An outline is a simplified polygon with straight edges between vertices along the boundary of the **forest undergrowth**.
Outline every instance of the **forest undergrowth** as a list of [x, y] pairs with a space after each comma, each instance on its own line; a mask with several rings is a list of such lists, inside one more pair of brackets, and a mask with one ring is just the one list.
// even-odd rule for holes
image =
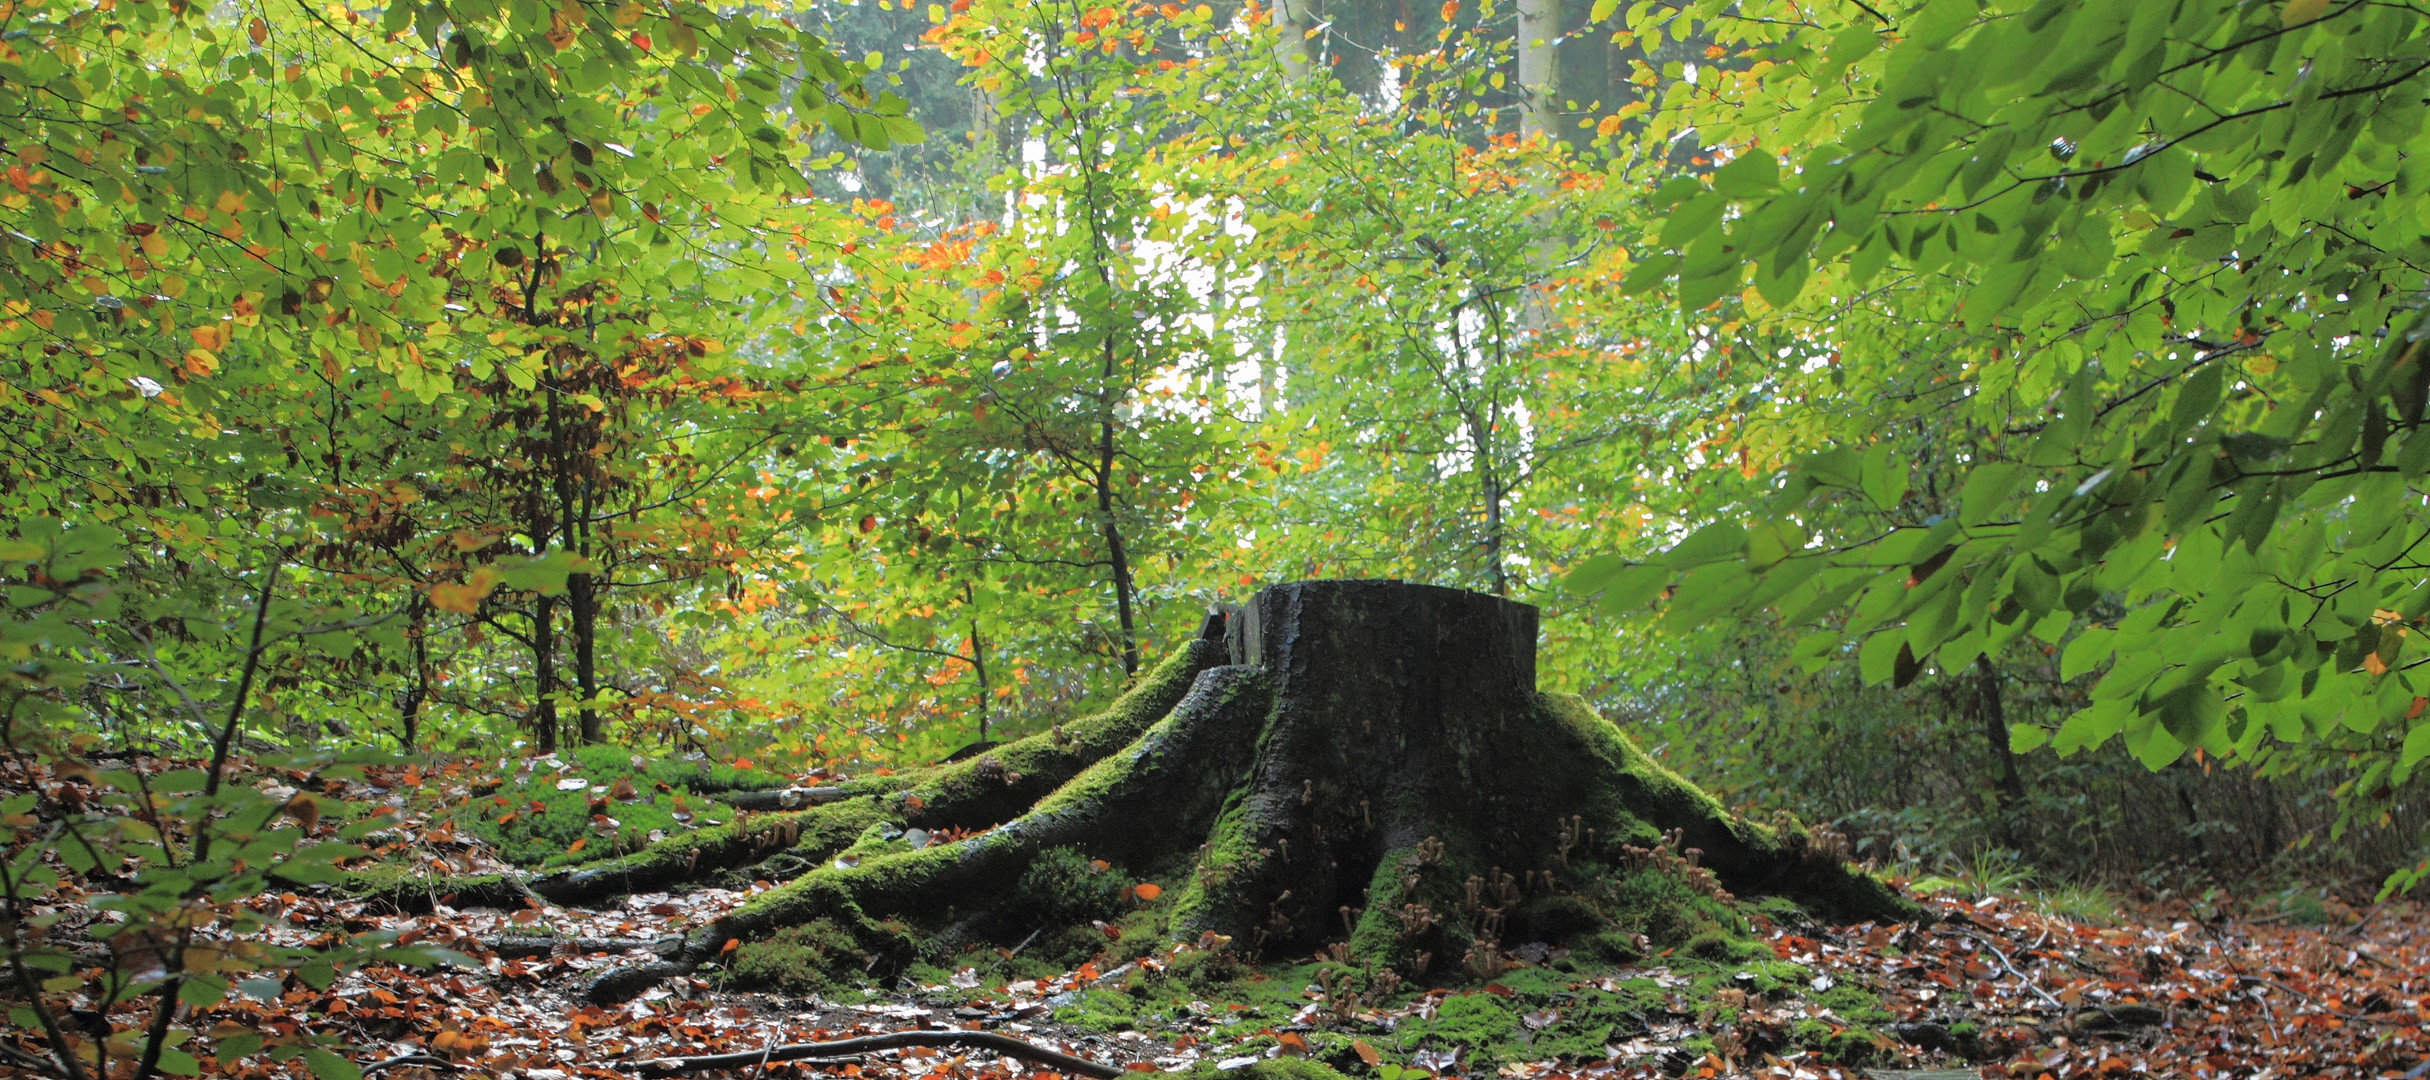
[[[675, 894], [643, 893], [593, 907], [550, 906], [515, 886], [520, 873], [488, 839], [452, 823], [518, 778], [476, 764], [370, 768], [360, 780], [325, 782], [323, 795], [398, 815], [343, 881], [256, 896], [269, 943], [299, 945], [373, 933], [452, 951], [460, 961], [422, 971], [371, 963], [317, 987], [291, 976], [274, 993], [233, 995], [189, 1021], [204, 1036], [191, 1050], [202, 1075], [258, 1080], [284, 1074], [277, 1048], [325, 1036], [351, 1048], [362, 1071], [560, 1080], [651, 1075], [653, 1061], [910, 1030], [989, 1030], [1128, 1071], [1328, 1077], [1309, 1062], [1351, 1077], [1850, 1077], [1936, 1070], [1943, 1076], [2422, 1076], [2430, 1059], [2427, 915], [2416, 903], [2309, 895], [2300, 903], [2112, 897], [2106, 912], [2085, 893], [2001, 894], [2001, 881], [1917, 881], [1928, 915], [1915, 923], [1820, 925], [1782, 902], [1742, 903], [1743, 935], [1654, 951], [1625, 964], [1532, 942], [1511, 943], [1490, 972], [1451, 970], [1378, 988], [1338, 946], [1307, 957], [1250, 957], [1223, 941], [1123, 941], [1125, 921], [1098, 924], [1102, 948], [1055, 942], [982, 949], [862, 980], [831, 978], [809, 993], [735, 962], [671, 980], [620, 1006], [588, 1004], [592, 980], [774, 887], [765, 880]], [[989, 1052], [917, 1047], [841, 1058], [753, 1064], [750, 1077], [820, 1074], [881, 1080], [1057, 1080], [1062, 1074]], [[110, 882], [89, 876], [58, 893], [54, 939], [76, 936]], [[54, 800], [82, 785], [70, 775], [16, 772]], [[140, 947], [112, 937], [94, 965], [140, 964]], [[125, 1008], [105, 1021], [128, 1037], [145, 1017]], [[27, 1057], [41, 1052], [28, 1029], [8, 1048]], [[304, 826], [331, 836], [348, 825], [336, 815]], [[123, 764], [150, 773], [178, 763], [137, 759]], [[1125, 897], [1156, 895], [1145, 883], [1123, 887]], [[77, 1012], [88, 1031], [105, 1019]]]

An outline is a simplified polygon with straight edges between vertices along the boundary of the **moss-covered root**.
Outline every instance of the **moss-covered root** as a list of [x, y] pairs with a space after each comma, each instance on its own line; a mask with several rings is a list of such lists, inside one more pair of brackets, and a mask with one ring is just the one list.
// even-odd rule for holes
[[1215, 1060], [1202, 1060], [1183, 1072], [1164, 1074], [1177, 1080], [1349, 1080], [1344, 1074], [1320, 1063], [1296, 1057], [1277, 1057], [1258, 1061], [1248, 1066], [1227, 1071], [1220, 1070]]
[[887, 796], [900, 789], [894, 778], [873, 778], [846, 800], [805, 810], [749, 815], [741, 820], [676, 836], [632, 854], [537, 876], [529, 882], [532, 892], [561, 905], [592, 904], [616, 895], [673, 888], [722, 871], [751, 866], [781, 853], [794, 852], [807, 862], [821, 861], [848, 846], [868, 827], [890, 818]]
[[1710, 795], [1649, 757], [1630, 739], [1577, 694], [1541, 694], [1545, 718], [1583, 746], [1599, 777], [1607, 777], [1618, 806], [1658, 830], [1679, 830], [1682, 848], [1697, 848], [1722, 884], [1737, 894], [1790, 896], [1826, 916], [1845, 921], [1913, 921], [1922, 910], [1881, 881], [1834, 854], [1814, 849], [1803, 835], [1784, 835], [1779, 829], [1732, 814]]
[[[1106, 757], [1025, 814], [995, 830], [958, 843], [864, 856], [856, 865], [826, 865], [761, 896], [690, 936], [683, 957], [700, 962], [720, 954], [727, 941], [759, 939], [783, 927], [824, 922], [852, 935], [868, 953], [899, 953], [913, 948], [909, 929], [982, 919], [1003, 907], [1032, 860], [1047, 850], [1076, 846], [1108, 860], [1150, 859], [1167, 852], [1195, 848], [1247, 766], [1269, 700], [1267, 680], [1255, 668], [1219, 667], [1200, 673], [1188, 695], [1123, 751]], [[639, 992], [626, 981], [608, 984], [618, 993]]]
[[463, 876], [435, 875], [402, 863], [377, 863], [349, 872], [331, 885], [331, 891], [342, 897], [363, 901], [375, 910], [404, 915], [426, 914], [442, 904], [455, 908], [490, 908], [502, 910], [522, 910], [533, 895], [513, 877], [497, 874]]
[[968, 841], [866, 858], [856, 866], [826, 866], [748, 903], [694, 935], [690, 954], [703, 959], [721, 949], [727, 939], [752, 939], [781, 927], [829, 917], [845, 925], [876, 919], [927, 923], [979, 913], [1004, 898], [1034, 857], [1050, 848], [1077, 847], [1111, 862], [1144, 859], [1195, 848], [1247, 766], [1268, 701], [1267, 679], [1250, 667], [1221, 667], [1201, 673], [1188, 696], [1125, 750], [1101, 761], [1017, 819]]
[[1221, 642], [1194, 639], [1150, 670], [1103, 712], [992, 749], [971, 758], [926, 769], [896, 799], [903, 823], [932, 831], [947, 828], [979, 830], [995, 827], [1024, 813], [1103, 758], [1130, 745], [1174, 709], [1192, 689], [1200, 673], [1230, 661]]
[[531, 890], [558, 904], [590, 904], [615, 895], [672, 888], [721, 872], [752, 866], [779, 854], [792, 856], [796, 868], [822, 864], [848, 848], [873, 825], [985, 829], [1011, 819], [1103, 757], [1127, 745], [1174, 708], [1200, 672], [1224, 662], [1226, 655], [1218, 642], [1193, 641], [1168, 657], [1103, 712], [1003, 746], [972, 759], [845, 784], [846, 798], [809, 809], [748, 816], [737, 822], [670, 838], [640, 852], [534, 878]]

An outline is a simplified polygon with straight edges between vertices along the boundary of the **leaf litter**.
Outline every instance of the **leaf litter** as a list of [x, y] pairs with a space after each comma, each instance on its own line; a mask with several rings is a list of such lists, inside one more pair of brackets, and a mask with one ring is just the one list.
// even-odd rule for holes
[[[1355, 1076], [1450, 1076], [1534, 1080], [1676, 1077], [1854, 1078], [1928, 1069], [2005, 1080], [2126, 1076], [2411, 1078], [2430, 1076], [2430, 964], [2421, 909], [2398, 900], [2315, 927], [2194, 913], [2180, 902], [2122, 909], [2115, 925], [2095, 926], [2037, 912], [2010, 899], [1929, 899], [1930, 923], [1787, 928], [1757, 919], [1774, 956], [1801, 974], [1761, 993], [1696, 980], [1662, 961], [1569, 979], [1562, 991], [1513, 1003], [1524, 1037], [1542, 1034], [1605, 994], [1651, 1002], [1594, 1054], [1481, 1064], [1459, 1046], [1395, 1037], [1462, 995], [1515, 993], [1497, 981], [1481, 989], [1436, 989], [1346, 1013], [1325, 1008], [1323, 987], [1308, 986], [1308, 1004], [1276, 1022], [1240, 1018], [1241, 1006], [1197, 1001], [1142, 1030], [1093, 1031], [1055, 1018], [1082, 993], [1161, 967], [1155, 956], [1102, 970], [1092, 961], [1054, 977], [998, 982], [964, 967], [935, 985], [862, 992], [864, 1000], [723, 992], [706, 975], [674, 979], [619, 1007], [584, 1004], [578, 990], [602, 969], [652, 958], [651, 943], [710, 922], [773, 884], [634, 895], [606, 908], [455, 909], [443, 895], [423, 914], [307, 888], [252, 898], [274, 938], [293, 945], [381, 931], [463, 953], [470, 966], [422, 971], [376, 965], [345, 973], [323, 990], [293, 979], [232, 996], [193, 1021], [207, 1033], [196, 1055], [203, 1074], [240, 1080], [301, 1080], [316, 1054], [274, 1061], [271, 1049], [331, 1036], [396, 1072], [545, 1080], [628, 1078], [642, 1062], [911, 1030], [990, 1030], [1126, 1070], [1230, 1069], [1282, 1054], [1315, 1055]], [[347, 793], [406, 821], [378, 856], [456, 875], [514, 871], [432, 811], [473, 799], [484, 780], [469, 773], [382, 769]], [[913, 1047], [844, 1059], [764, 1063], [758, 1075], [818, 1074], [869, 1080], [1060, 1080], [1059, 1074], [992, 1053]], [[1842, 986], [1874, 996], [1891, 1020], [1865, 1031], [1816, 999]], [[1830, 1052], [1792, 1048], [1791, 1031], [1818, 1024], [1855, 1035]], [[113, 1033], [135, 1033], [148, 1014], [136, 1003], [106, 1017]], [[1553, 956], [1533, 944], [1508, 955], [1514, 971]], [[61, 896], [72, 902], [107, 888], [95, 878]], [[13, 1049], [39, 1056], [37, 1035], [19, 1030]], [[80, 904], [61, 904], [70, 925], [93, 918]]]

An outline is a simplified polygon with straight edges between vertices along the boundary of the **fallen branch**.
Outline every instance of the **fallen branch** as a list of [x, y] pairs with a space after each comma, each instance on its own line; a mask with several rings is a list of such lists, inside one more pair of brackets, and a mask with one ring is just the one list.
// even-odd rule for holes
[[507, 935], [477, 939], [482, 947], [496, 953], [501, 959], [528, 959], [551, 956], [561, 947], [568, 947], [572, 952], [583, 954], [629, 952], [639, 950], [650, 950], [662, 956], [670, 954], [683, 941], [679, 935], [653, 939], [577, 937], [570, 938], [532, 935]]
[[392, 1068], [412, 1066], [431, 1068], [451, 1073], [462, 1071], [459, 1066], [445, 1059], [433, 1055], [420, 1053], [410, 1053], [380, 1061], [364, 1066], [361, 1071], [363, 1076], [369, 1077]]
[[632, 1069], [641, 1077], [658, 1078], [687, 1072], [742, 1068], [764, 1063], [842, 1056], [913, 1047], [967, 1047], [1052, 1067], [1068, 1075], [1108, 1080], [1122, 1076], [1125, 1070], [1056, 1051], [991, 1031], [923, 1030], [778, 1046], [768, 1049], [691, 1057], [657, 1058], [637, 1062]]
[[749, 790], [725, 792], [715, 797], [740, 810], [753, 811], [774, 811], [799, 809], [841, 801], [850, 796], [846, 788], [838, 786], [796, 787], [768, 790]]

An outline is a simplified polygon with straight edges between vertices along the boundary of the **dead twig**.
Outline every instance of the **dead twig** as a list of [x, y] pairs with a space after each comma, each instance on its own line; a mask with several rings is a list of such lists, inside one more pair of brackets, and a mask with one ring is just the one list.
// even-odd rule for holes
[[834, 1057], [913, 1047], [964, 1047], [987, 1050], [1008, 1057], [1048, 1065], [1069, 1075], [1108, 1080], [1121, 1077], [1124, 1069], [1052, 1050], [998, 1033], [978, 1031], [926, 1030], [898, 1032], [853, 1038], [778, 1046], [763, 1050], [691, 1057], [658, 1058], [637, 1062], [632, 1069], [640, 1076], [654, 1078], [689, 1072], [729, 1069], [812, 1058]]
[[1986, 936], [1971, 930], [1962, 930], [1994, 955], [1999, 961], [2003, 970], [2017, 979], [2036, 994], [2064, 1014], [2069, 1008], [2017, 969], [2006, 954], [2001, 950]]
[[420, 1053], [410, 1053], [365, 1065], [361, 1071], [363, 1076], [369, 1077], [392, 1068], [409, 1067], [425, 1067], [451, 1073], [460, 1071], [459, 1065], [434, 1055]]

